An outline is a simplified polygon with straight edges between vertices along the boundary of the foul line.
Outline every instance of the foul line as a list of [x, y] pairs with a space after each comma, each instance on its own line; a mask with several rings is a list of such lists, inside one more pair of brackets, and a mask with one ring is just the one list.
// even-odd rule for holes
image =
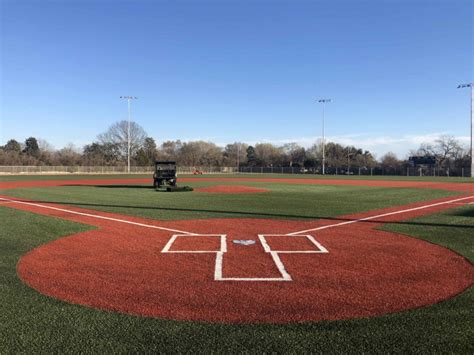
[[429, 208], [452, 203], [465, 200], [474, 198], [474, 196], [465, 197], [456, 199], [432, 204], [401, 210], [363, 218], [332, 224], [310, 229], [289, 233], [286, 235], [290, 236], [304, 233], [332, 228], [351, 224], [379, 218], [388, 216], [410, 212]]
[[[279, 256], [279, 253], [328, 253], [327, 249], [325, 248], [310, 235], [305, 236], [320, 250], [316, 251], [275, 251], [271, 249], [266, 240], [264, 235], [258, 235], [260, 241], [265, 251], [270, 254], [277, 268], [281, 275], [279, 278], [255, 278], [223, 277], [223, 257], [227, 249], [226, 235], [222, 234], [214, 235], [207, 234], [206, 236], [219, 236], [221, 239], [221, 247], [219, 251], [171, 251], [170, 249], [175, 240], [180, 236], [199, 236], [200, 234], [136, 222], [115, 218], [97, 215], [34, 203], [4, 198], [0, 197], [0, 201], [7, 203], [15, 203], [59, 211], [77, 215], [106, 220], [149, 228], [179, 233], [181, 235], [174, 235], [170, 238], [161, 253], [216, 253], [214, 277], [215, 281], [292, 281], [291, 275], [287, 272]], [[392, 212], [391, 212], [323, 226], [305, 230], [294, 232], [278, 236], [300, 236], [304, 233], [342, 226], [388, 216], [410, 212], [448, 204], [452, 204], [466, 200], [473, 199], [474, 195], [446, 201]], [[473, 204], [474, 202], [465, 204]]]
[[27, 205], [37, 207], [59, 211], [68, 213], [78, 215], [100, 219], [129, 224], [149, 228], [156, 229], [173, 232], [180, 233], [188, 235], [196, 235], [196, 233], [189, 232], [163, 227], [136, 222], [115, 218], [97, 215], [65, 209], [50, 206], [39, 204], [21, 201], [8, 199], [0, 197], [0, 200], [15, 203]]
[[[34, 203], [16, 200], [0, 197], [0, 200], [8, 202], [21, 204], [48, 209], [74, 214], [89, 217], [117, 222], [155, 229], [174, 232], [189, 235], [200, 235], [196, 233], [152, 225], [120, 219], [81, 212], [60, 208]], [[413, 208], [386, 213], [378, 215], [366, 217], [348, 221], [327, 225], [310, 229], [287, 233], [288, 236], [297, 235], [309, 232], [327, 229], [375, 219], [388, 216], [419, 210], [425, 209], [442, 205], [449, 204], [474, 198], [474, 195], [465, 197], [447, 201], [421, 206]]]

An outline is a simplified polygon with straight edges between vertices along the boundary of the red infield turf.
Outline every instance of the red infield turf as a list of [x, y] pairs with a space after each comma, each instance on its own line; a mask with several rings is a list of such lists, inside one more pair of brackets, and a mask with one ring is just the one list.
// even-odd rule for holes
[[[474, 283], [473, 266], [462, 257], [444, 248], [415, 239], [373, 229], [384, 223], [402, 220], [456, 206], [450, 203], [325, 229], [321, 227], [343, 223], [374, 215], [396, 212], [401, 208], [392, 208], [374, 212], [310, 222], [249, 219], [218, 219], [164, 222], [147, 220], [61, 206], [57, 208], [177, 230], [176, 232], [130, 224], [31, 205], [9, 203], [7, 206], [94, 225], [101, 229], [63, 238], [35, 249], [23, 257], [18, 264], [18, 272], [23, 281], [40, 292], [65, 301], [118, 312], [171, 319], [242, 323], [259, 322], [294, 322], [374, 316], [435, 303], [454, 296]], [[248, 245], [235, 244], [234, 240], [250, 240], [256, 243]], [[426, 202], [403, 207], [405, 209], [423, 206]], [[314, 237], [319, 244], [313, 243], [306, 235]], [[298, 233], [294, 232], [315, 228], [321, 229]], [[208, 235], [190, 235], [185, 232], [199, 233]], [[259, 238], [258, 234], [264, 234], [264, 242]], [[227, 235], [224, 243], [220, 234]], [[449, 201], [452, 197], [435, 201]], [[228, 251], [220, 253], [224, 245]], [[285, 273], [292, 281], [285, 281]], [[222, 264], [219, 270], [219, 253]], [[270, 253], [265, 248], [279, 253]]]
[[[474, 268], [466, 259], [442, 247], [398, 234], [375, 230], [380, 225], [456, 207], [461, 203], [474, 201], [474, 196], [463, 195], [429, 202], [318, 221], [295, 221], [248, 219], [218, 219], [183, 221], [155, 221], [69, 207], [41, 204], [59, 209], [48, 209], [37, 205], [12, 203], [7, 206], [98, 226], [100, 230], [90, 231], [63, 238], [39, 247], [22, 257], [18, 265], [18, 273], [24, 282], [42, 293], [65, 301], [107, 310], [139, 315], [182, 320], [241, 323], [275, 323], [343, 319], [381, 315], [436, 303], [460, 293], [474, 282]], [[459, 199], [464, 200], [417, 209], [422, 206]], [[376, 216], [383, 216], [353, 223], [361, 218]]]

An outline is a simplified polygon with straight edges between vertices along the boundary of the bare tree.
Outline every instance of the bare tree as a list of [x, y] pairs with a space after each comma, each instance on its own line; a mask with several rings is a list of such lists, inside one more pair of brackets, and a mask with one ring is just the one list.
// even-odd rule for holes
[[223, 156], [223, 165], [228, 166], [247, 165], [247, 155], [246, 153], [248, 146], [247, 144], [239, 142], [234, 142], [234, 143], [226, 145], [224, 149]]
[[47, 141], [45, 139], [37, 138], [38, 146], [41, 152], [49, 152], [51, 153], [55, 151], [54, 147]]
[[70, 143], [55, 153], [56, 160], [58, 161], [60, 165], [68, 166], [81, 165], [82, 156], [81, 155], [77, 147], [76, 147], [71, 143]]
[[175, 141], [167, 141], [163, 142], [157, 152], [157, 158], [160, 160], [174, 160], [174, 161], [178, 160], [179, 151], [181, 150], [183, 143], [179, 140]]
[[337, 143], [331, 142], [327, 142], [325, 146], [326, 163], [326, 167], [335, 169], [347, 166], [347, 150], [348, 149]]
[[[467, 152], [460, 142], [454, 137], [449, 135], [448, 135], [442, 135], [432, 143], [422, 143], [417, 151], [410, 151], [411, 156], [432, 156], [436, 157], [438, 166], [443, 166], [448, 168], [454, 165], [458, 165], [463, 166], [464, 164], [462, 162]], [[460, 160], [461, 164], [457, 164]]]
[[222, 149], [213, 143], [209, 142], [201, 141], [191, 141], [183, 144], [179, 152], [179, 162], [184, 165], [191, 166], [220, 166], [222, 162], [223, 155], [222, 154]]
[[455, 139], [455, 137], [447, 135], [441, 135], [435, 142], [435, 152], [438, 159], [440, 165], [442, 165], [449, 162], [449, 160], [454, 160], [458, 159], [462, 156], [463, 148], [460, 143], [460, 142]]
[[402, 162], [397, 158], [396, 154], [392, 152], [388, 152], [383, 156], [382, 157], [380, 161], [381, 163], [381, 167], [387, 172], [396, 174], [398, 169], [402, 168], [401, 167]]
[[292, 142], [294, 143], [288, 143], [284, 145], [283, 145], [282, 149], [283, 153], [285, 156], [285, 165], [287, 165], [291, 167], [295, 165], [298, 166], [303, 167], [306, 156], [306, 152], [305, 149], [296, 143]]
[[[122, 160], [127, 160], [128, 144], [128, 121], [123, 120], [114, 124], [105, 132], [97, 136], [99, 141], [102, 145], [112, 145], [117, 147], [118, 158]], [[130, 155], [132, 156], [136, 155], [138, 149], [142, 148], [147, 137], [147, 134], [143, 128], [136, 122], [130, 122]]]
[[263, 166], [275, 166], [279, 164], [284, 160], [282, 150], [281, 148], [277, 147], [270, 143], [259, 143], [254, 146], [255, 152], [255, 157], [258, 165]]

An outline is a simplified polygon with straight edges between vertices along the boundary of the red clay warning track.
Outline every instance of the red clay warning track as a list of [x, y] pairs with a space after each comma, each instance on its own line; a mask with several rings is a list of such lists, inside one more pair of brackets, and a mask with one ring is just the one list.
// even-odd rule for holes
[[[454, 207], [459, 204], [445, 204], [337, 227], [301, 233], [295, 236], [272, 236], [347, 222], [369, 216], [400, 211], [400, 207], [317, 221], [298, 221], [247, 219], [220, 219], [177, 221], [155, 221], [69, 207], [49, 205], [58, 208], [177, 230], [207, 235], [180, 235], [170, 244], [171, 236], [181, 233], [81, 215], [24, 204], [8, 203], [6, 206], [93, 225], [99, 229], [62, 238], [33, 250], [21, 258], [17, 272], [25, 283], [42, 293], [65, 301], [106, 310], [160, 318], [231, 323], [278, 323], [342, 319], [376, 316], [428, 305], [445, 300], [461, 292], [474, 283], [474, 268], [466, 259], [448, 249], [416, 239], [374, 229], [385, 223], [400, 221]], [[275, 251], [300, 251], [300, 253], [281, 253], [276, 256], [293, 281], [216, 281], [218, 266], [217, 252], [223, 248], [221, 234], [225, 234], [227, 251], [222, 254], [222, 276], [226, 278], [281, 278], [281, 273], [273, 253], [265, 252], [265, 247]], [[308, 238], [300, 234], [311, 235], [329, 253], [301, 253], [316, 249]], [[255, 241], [249, 245], [236, 244], [234, 240]], [[429, 204], [424, 202], [402, 207], [413, 208]], [[266, 247], [259, 238], [258, 234], [266, 235]], [[455, 196], [430, 202], [450, 201]], [[195, 251], [191, 253], [179, 253], [175, 251]], [[163, 253], [166, 248], [175, 252]]]

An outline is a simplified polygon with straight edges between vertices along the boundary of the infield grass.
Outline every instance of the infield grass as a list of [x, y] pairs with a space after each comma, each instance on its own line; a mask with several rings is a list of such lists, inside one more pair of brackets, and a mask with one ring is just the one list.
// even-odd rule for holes
[[[68, 186], [21, 188], [1, 191], [0, 193], [15, 197], [45, 202], [51, 202], [102, 211], [162, 220], [209, 218], [244, 218], [310, 219], [330, 218], [341, 215], [401, 205], [459, 194], [458, 192], [424, 189], [315, 185], [299, 185], [256, 182], [226, 182], [225, 185], [242, 185], [267, 188], [270, 192], [251, 194], [224, 194], [189, 192], [158, 192], [148, 185], [125, 185]], [[195, 188], [220, 184], [215, 182], [197, 182], [188, 184]]]

